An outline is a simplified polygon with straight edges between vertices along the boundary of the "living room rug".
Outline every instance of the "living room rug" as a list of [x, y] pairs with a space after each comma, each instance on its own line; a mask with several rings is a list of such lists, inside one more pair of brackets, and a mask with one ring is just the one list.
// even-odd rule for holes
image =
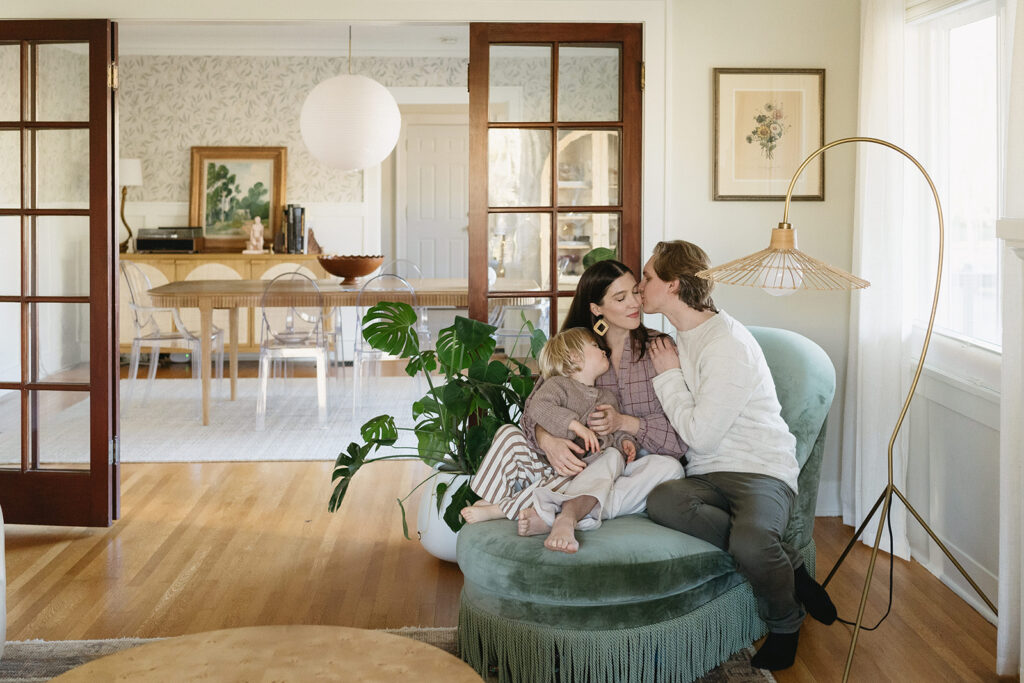
[[[47, 641], [36, 640], [7, 642], [0, 660], [0, 683], [41, 683], [94, 659], [132, 647], [151, 642], [155, 639], [122, 638], [109, 640]], [[775, 680], [769, 673], [751, 668], [749, 662], [752, 648], [737, 653], [727, 661], [698, 680], [699, 683], [769, 683]], [[421, 628], [407, 627], [399, 629], [386, 629], [387, 632], [411, 638], [435, 646], [457, 656], [457, 630], [453, 628]]]
[[[333, 460], [351, 441], [359, 440], [359, 427], [371, 418], [384, 413], [395, 415], [400, 426], [412, 427], [411, 407], [427, 390], [417, 379], [403, 376], [364, 378], [362, 396], [355, 400], [350, 373], [346, 379], [328, 381], [328, 415], [326, 426], [318, 425], [315, 378], [274, 379], [269, 383], [266, 419], [261, 429], [256, 416], [257, 378], [239, 378], [236, 401], [227, 400], [228, 381], [219, 390], [215, 381], [208, 426], [200, 425], [200, 390], [197, 382], [185, 379], [156, 379], [146, 402], [142, 402], [143, 385], [130, 397], [128, 380], [121, 380], [122, 409], [120, 446], [122, 462], [173, 462]], [[88, 401], [82, 401], [46, 418], [40, 434], [40, 458], [47, 463], [85, 463], [88, 455]], [[0, 463], [20, 462], [20, 422], [12, 429], [0, 429]], [[400, 432], [399, 445], [416, 445], [412, 434]]]

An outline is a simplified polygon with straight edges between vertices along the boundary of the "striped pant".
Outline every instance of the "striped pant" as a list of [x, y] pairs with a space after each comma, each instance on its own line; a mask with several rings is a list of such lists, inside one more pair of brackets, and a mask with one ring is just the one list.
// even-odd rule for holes
[[658, 455], [646, 455], [625, 466], [618, 451], [611, 449], [587, 456], [588, 467], [575, 477], [558, 475], [543, 456], [531, 448], [522, 431], [516, 425], [506, 425], [499, 428], [477, 474], [471, 480], [471, 489], [487, 501], [498, 505], [507, 518], [516, 519], [522, 509], [535, 506], [539, 515], [550, 524], [564, 501], [582, 495], [593, 495], [599, 502], [592, 514], [578, 524], [578, 528], [597, 528], [602, 520], [645, 510], [647, 494], [659, 483], [684, 477], [682, 465], [673, 457]]
[[564, 489], [573, 478], [557, 474], [542, 454], [532, 449], [522, 431], [517, 425], [507, 424], [498, 429], [477, 473], [471, 479], [470, 488], [487, 502], [498, 505], [508, 519], [515, 520], [522, 509], [531, 506], [533, 492], [540, 486], [554, 486], [556, 491]]

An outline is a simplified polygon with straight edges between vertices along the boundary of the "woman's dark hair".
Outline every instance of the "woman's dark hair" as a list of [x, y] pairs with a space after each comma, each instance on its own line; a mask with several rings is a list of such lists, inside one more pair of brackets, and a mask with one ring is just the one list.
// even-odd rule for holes
[[[562, 331], [577, 327], [592, 329], [599, 318], [592, 313], [590, 303], [601, 305], [611, 284], [625, 274], [635, 275], [631, 269], [621, 262], [609, 259], [595, 263], [584, 271], [577, 286], [573, 300], [567, 315], [560, 329]], [[642, 358], [646, 352], [650, 335], [648, 329], [642, 324], [637, 328], [630, 331], [631, 343], [634, 351], [639, 351], [637, 358]], [[607, 353], [611, 352], [604, 337], [595, 335], [598, 345]]]

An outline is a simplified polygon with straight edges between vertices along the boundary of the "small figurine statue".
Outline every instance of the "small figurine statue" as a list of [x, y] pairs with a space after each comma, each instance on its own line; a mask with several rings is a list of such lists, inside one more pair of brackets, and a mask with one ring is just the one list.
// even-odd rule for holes
[[264, 228], [261, 222], [261, 219], [258, 215], [250, 227], [250, 236], [245, 249], [242, 253], [263, 254], [264, 234]]

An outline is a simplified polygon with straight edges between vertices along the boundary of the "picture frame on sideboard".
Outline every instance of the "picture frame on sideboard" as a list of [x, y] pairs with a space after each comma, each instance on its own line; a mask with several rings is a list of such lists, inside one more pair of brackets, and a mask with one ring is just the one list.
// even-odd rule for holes
[[286, 190], [287, 147], [215, 147], [191, 147], [189, 224], [202, 227], [205, 240], [204, 252], [239, 252], [246, 248], [252, 226], [258, 215], [264, 227], [264, 240], [269, 246], [281, 229]]

